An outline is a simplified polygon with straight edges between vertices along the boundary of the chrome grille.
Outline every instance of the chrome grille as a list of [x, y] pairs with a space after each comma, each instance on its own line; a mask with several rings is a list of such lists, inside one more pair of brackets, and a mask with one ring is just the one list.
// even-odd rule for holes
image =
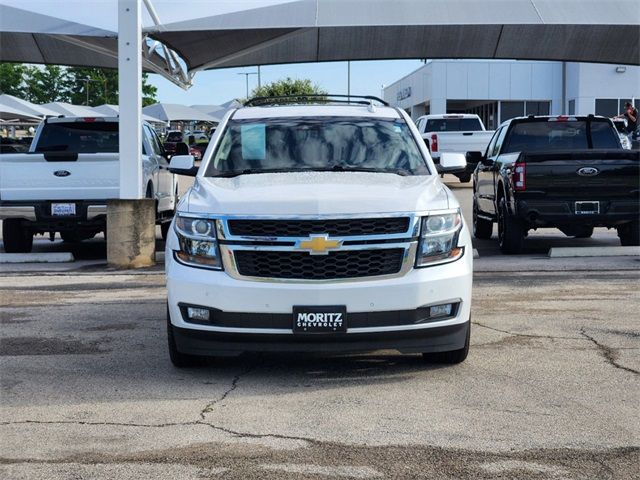
[[371, 277], [398, 273], [401, 269], [405, 250], [400, 248], [389, 248], [391, 249], [359, 250], [332, 252], [326, 255], [311, 255], [306, 252], [238, 250], [234, 251], [235, 262], [240, 275], [248, 277], [290, 279], [317, 280], [339, 279], [361, 277]]
[[310, 220], [294, 219], [289, 220], [269, 219], [230, 219], [228, 223], [229, 233], [234, 236], [267, 237], [303, 237], [313, 234], [326, 234], [332, 236], [352, 236], [375, 235], [406, 233], [409, 228], [409, 217], [391, 217], [389, 218], [354, 218], [332, 219], [314, 219]]

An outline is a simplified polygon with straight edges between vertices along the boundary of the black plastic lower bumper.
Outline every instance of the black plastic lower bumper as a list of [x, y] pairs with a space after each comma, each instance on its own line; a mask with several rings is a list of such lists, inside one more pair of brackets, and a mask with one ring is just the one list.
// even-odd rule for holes
[[450, 326], [390, 332], [368, 333], [304, 334], [260, 334], [224, 333], [172, 327], [177, 349], [182, 353], [206, 356], [232, 356], [247, 352], [305, 352], [338, 353], [380, 350], [385, 349], [397, 350], [404, 353], [439, 352], [457, 350], [464, 347], [470, 321], [460, 324]]
[[[103, 200], [75, 200], [17, 201], [0, 202], [0, 207], [13, 207], [26, 206], [34, 208], [35, 220], [25, 220], [25, 223], [34, 231], [77, 231], [81, 230], [94, 231], [104, 230], [106, 226], [106, 214], [99, 214], [88, 218], [88, 208], [91, 206], [103, 206], [107, 204], [107, 199]], [[70, 203], [75, 204], [75, 214], [71, 215], [57, 216], [52, 215], [52, 204], [56, 203]]]
[[638, 220], [640, 213], [640, 201], [598, 201], [599, 212], [589, 213], [576, 213], [576, 200], [552, 200], [544, 201], [536, 200], [530, 201], [521, 200], [516, 203], [517, 207], [517, 216], [523, 221], [533, 227], [591, 226], [596, 227], [614, 227]]

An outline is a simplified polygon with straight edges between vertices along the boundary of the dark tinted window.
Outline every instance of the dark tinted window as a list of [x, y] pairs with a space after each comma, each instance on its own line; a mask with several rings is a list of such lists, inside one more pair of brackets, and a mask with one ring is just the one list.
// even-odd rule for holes
[[104, 152], [113, 153], [119, 151], [118, 126], [117, 122], [96, 121], [90, 122], [48, 123], [43, 126], [36, 147], [36, 152], [64, 151], [82, 153], [91, 153]]
[[519, 117], [524, 115], [524, 102], [520, 101], [503, 101], [500, 105], [500, 115], [501, 121], [505, 121], [515, 117]]
[[306, 117], [302, 118], [274, 118], [260, 121], [235, 120], [230, 122], [225, 131], [206, 174], [212, 176], [239, 173], [258, 173], [268, 171], [362, 170], [366, 171], [395, 172], [399, 171], [403, 174], [429, 174], [428, 169], [407, 124], [400, 120], [371, 119], [338, 117]]
[[611, 117], [615, 116], [620, 112], [618, 109], [618, 99], [595, 99], [595, 114], [606, 117]]
[[482, 131], [482, 126], [479, 119], [471, 118], [463, 118], [461, 119], [431, 119], [427, 121], [425, 132], [440, 131]]
[[183, 136], [181, 132], [172, 132], [167, 135], [166, 141], [171, 142], [182, 142], [183, 140]]
[[[524, 151], [572, 150], [589, 148], [587, 130], [588, 121], [569, 121], [565, 122], [551, 121], [540, 121], [538, 122], [524, 122], [514, 125], [506, 140], [502, 153], [510, 153]], [[593, 148], [602, 149], [611, 149], [620, 148], [617, 134], [607, 121], [593, 121], [591, 125]]]

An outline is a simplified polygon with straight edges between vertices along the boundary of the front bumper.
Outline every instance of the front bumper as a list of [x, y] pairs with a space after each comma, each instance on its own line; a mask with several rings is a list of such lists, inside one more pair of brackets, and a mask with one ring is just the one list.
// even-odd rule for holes
[[[446, 351], [463, 348], [470, 311], [472, 279], [472, 249], [467, 247], [462, 258], [452, 263], [425, 268], [413, 269], [404, 275], [394, 278], [336, 282], [332, 283], [263, 282], [235, 279], [223, 272], [188, 267], [175, 261], [171, 249], [167, 250], [165, 258], [166, 265], [169, 313], [179, 351], [185, 353], [218, 355], [239, 353], [243, 351], [364, 351], [387, 348], [408, 352]], [[347, 316], [358, 315], [359, 321], [356, 327], [350, 327], [347, 320], [347, 333], [333, 334], [295, 334], [292, 328], [282, 324], [282, 315], [293, 315], [293, 306], [324, 306], [329, 305], [346, 305]], [[452, 302], [459, 305], [453, 317], [421, 323], [379, 321], [380, 317], [415, 310], [425, 306]], [[184, 320], [181, 308], [185, 305], [204, 306], [221, 312], [236, 313], [233, 326], [222, 324], [194, 324]], [[281, 320], [270, 325], [260, 320], [270, 316]]]

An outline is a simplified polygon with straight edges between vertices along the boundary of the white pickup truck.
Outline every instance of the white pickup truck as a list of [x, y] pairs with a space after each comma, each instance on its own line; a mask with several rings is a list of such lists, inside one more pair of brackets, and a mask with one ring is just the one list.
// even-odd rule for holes
[[[178, 368], [194, 364], [200, 356], [236, 355], [246, 351], [328, 352], [391, 349], [407, 353], [424, 353], [426, 360], [457, 364], [466, 358], [469, 346], [473, 246], [456, 198], [442, 182], [412, 121], [403, 111], [366, 96], [361, 103], [353, 95], [334, 104], [326, 95], [316, 103], [288, 104], [285, 99], [257, 100], [242, 108], [231, 110], [218, 127], [197, 171], [192, 155], [173, 156], [171, 166], [174, 173], [196, 175], [195, 182], [181, 200], [166, 242], [165, 263], [168, 290], [167, 319], [170, 358]], [[466, 163], [462, 154], [444, 154], [440, 166], [447, 171], [464, 170]]]
[[[46, 119], [39, 125], [28, 153], [0, 155], [0, 218], [3, 222], [4, 250], [9, 253], [28, 252], [32, 250], [33, 235], [47, 233], [52, 241], [58, 231], [63, 240], [73, 242], [91, 238], [106, 228], [106, 200], [119, 197], [119, 125], [117, 117], [58, 117]], [[161, 225], [165, 237], [177, 203], [177, 178], [171, 172], [160, 141], [151, 126], [145, 123], [142, 127], [143, 137], [142, 167], [143, 173], [143, 188], [147, 198], [157, 199], [157, 223]]]
[[[487, 131], [480, 117], [474, 114], [440, 114], [422, 116], [417, 119], [416, 124], [421, 135], [427, 146], [434, 161], [438, 165], [441, 153], [450, 153], [485, 152], [487, 146], [493, 135], [494, 131]], [[464, 183], [469, 182], [476, 165], [468, 163], [466, 171], [456, 174], [460, 181]]]

